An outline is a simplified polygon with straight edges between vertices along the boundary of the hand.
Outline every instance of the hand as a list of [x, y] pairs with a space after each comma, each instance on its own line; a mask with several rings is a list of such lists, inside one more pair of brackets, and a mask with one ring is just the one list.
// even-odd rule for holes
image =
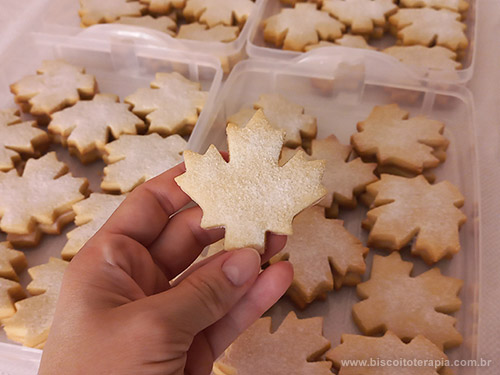
[[173, 179], [185, 171], [185, 165], [181, 164], [135, 189], [96, 235], [90, 240], [69, 265], [65, 275], [51, 331], [44, 350], [39, 375], [70, 374], [209, 375], [214, 361], [237, 337], [281, 297], [291, 283], [293, 271], [287, 262], [275, 263], [260, 274], [260, 265], [285, 246], [285, 236], [269, 235], [267, 251], [262, 258], [253, 248], [220, 253], [190, 268], [177, 281], [169, 282], [189, 267], [205, 247], [223, 237], [224, 229], [204, 230], [200, 228], [202, 212], [198, 206], [179, 211], [191, 201]]

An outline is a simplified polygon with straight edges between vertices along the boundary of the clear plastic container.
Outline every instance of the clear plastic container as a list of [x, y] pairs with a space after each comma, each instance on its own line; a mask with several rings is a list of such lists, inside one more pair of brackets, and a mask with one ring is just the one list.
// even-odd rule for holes
[[[257, 19], [257, 16], [264, 0], [256, 0], [253, 12], [247, 20], [238, 37], [235, 41], [227, 43], [215, 42], [205, 42], [177, 39], [165, 33], [144, 28], [118, 24], [107, 24], [95, 25], [85, 29], [80, 26], [80, 18], [78, 14], [79, 4], [78, 0], [46, 0], [47, 4], [44, 7], [39, 30], [43, 32], [62, 35], [76, 35], [84, 31], [83, 35], [92, 36], [98, 36], [102, 31], [109, 32], [118, 33], [122, 32], [140, 34], [144, 35], [140, 39], [145, 43], [169, 47], [174, 46], [179, 49], [194, 51], [213, 55], [220, 59], [222, 67], [226, 73], [239, 61], [246, 57], [245, 44], [249, 33]], [[88, 34], [84, 32], [93, 29], [97, 30]]]
[[[472, 78], [474, 66], [476, 43], [476, 19], [478, 12], [479, 1], [475, 0], [469, 0], [470, 5], [463, 21], [467, 27], [466, 34], [469, 41], [469, 45], [460, 61], [463, 67], [455, 72], [445, 72], [420, 68], [410, 68], [408, 73], [416, 79], [422, 79], [429, 82], [452, 83], [466, 83]], [[250, 58], [278, 59], [287, 60], [297, 58], [302, 53], [284, 50], [264, 41], [262, 21], [273, 15], [278, 14], [285, 6], [278, 0], [264, 0], [257, 16], [257, 20], [248, 34], [248, 40], [246, 49]], [[360, 49], [360, 53], [366, 56], [369, 61], [374, 55], [381, 55], [387, 63], [396, 63], [400, 65], [405, 65], [395, 58], [387, 54], [376, 51]], [[386, 48], [395, 44], [396, 39], [390, 35], [386, 35], [380, 40], [375, 40], [375, 46], [381, 49]], [[334, 46], [330, 47], [324, 47], [336, 50], [341, 47]]]
[[[434, 170], [438, 181], [449, 180], [459, 188], [465, 198], [463, 210], [468, 219], [460, 231], [461, 251], [450, 260], [442, 260], [437, 265], [445, 275], [456, 277], [465, 281], [460, 296], [463, 303], [460, 311], [454, 314], [458, 320], [457, 327], [465, 339], [462, 345], [447, 352], [451, 359], [474, 359], [477, 353], [477, 341], [480, 240], [479, 231], [479, 187], [473, 100], [469, 90], [460, 86], [449, 86], [447, 91], [423, 88], [415, 82], [399, 80], [407, 74], [400, 64], [386, 65], [384, 59], [370, 61], [352, 57], [349, 49], [344, 49], [345, 56], [333, 49], [318, 49], [291, 61], [248, 60], [240, 63], [235, 67], [219, 95], [217, 105], [208, 118], [208, 123], [199, 124], [193, 137], [192, 146], [203, 153], [212, 143], [222, 150], [227, 149], [225, 130], [226, 119], [244, 107], [251, 107], [262, 93], [278, 93], [290, 100], [304, 106], [306, 113], [318, 117], [318, 139], [334, 134], [344, 143], [348, 144], [351, 136], [356, 130], [356, 124], [367, 117], [374, 106], [395, 103], [410, 112], [411, 116], [422, 114], [446, 123], [445, 135], [450, 141], [446, 162]], [[316, 301], [303, 311], [298, 311], [286, 297], [280, 300], [267, 314], [273, 317], [273, 325], [276, 329], [288, 312], [293, 309], [303, 317], [324, 316], [324, 333], [334, 346], [340, 345], [340, 335], [344, 333], [360, 333], [351, 317], [351, 306], [359, 301], [354, 287], [344, 287], [339, 291], [329, 292], [326, 301]], [[361, 203], [355, 211], [341, 210], [341, 219], [344, 219], [348, 230], [366, 243], [367, 232], [360, 227], [367, 210]], [[413, 275], [417, 275], [430, 268], [418, 258], [410, 258], [408, 248], [400, 252], [405, 260], [411, 259], [415, 265]], [[386, 251], [372, 250], [367, 259], [368, 265], [364, 280], [369, 276], [373, 254], [388, 255]], [[457, 375], [475, 375], [476, 368], [453, 368]]]
[[[190, 79], [201, 83], [202, 89], [209, 92], [205, 108], [214, 107], [216, 95], [220, 88], [223, 74], [218, 61], [215, 57], [193, 52], [148, 46], [141, 46], [136, 43], [120, 42], [116, 37], [111, 40], [103, 37], [101, 41], [80, 39], [72, 37], [27, 33], [12, 42], [0, 57], [0, 108], [15, 108], [14, 97], [9, 90], [9, 85], [26, 75], [34, 74], [44, 59], [64, 59], [70, 63], [85, 67], [87, 72], [96, 76], [100, 92], [117, 94], [122, 99], [141, 87], [148, 87], [157, 72], [168, 72], [177, 71]], [[17, 375], [36, 374], [41, 351], [22, 347], [6, 338], [2, 328], [0, 330], [0, 374]], [[99, 191], [104, 163], [100, 161], [85, 166], [60, 146], [54, 145], [50, 147], [57, 152], [59, 159], [67, 163], [73, 175], [88, 177], [91, 191]], [[47, 262], [50, 256], [59, 257], [66, 240], [65, 234], [73, 228], [70, 224], [62, 234], [57, 236], [45, 235], [40, 245], [34, 248], [24, 250], [30, 267]], [[26, 271], [21, 276], [21, 283], [24, 287], [31, 281]], [[198, 121], [206, 123], [205, 117], [210, 114], [208, 110], [202, 110]], [[0, 241], [5, 241], [5, 234], [0, 232]], [[24, 118], [29, 119], [29, 115], [22, 114]]]

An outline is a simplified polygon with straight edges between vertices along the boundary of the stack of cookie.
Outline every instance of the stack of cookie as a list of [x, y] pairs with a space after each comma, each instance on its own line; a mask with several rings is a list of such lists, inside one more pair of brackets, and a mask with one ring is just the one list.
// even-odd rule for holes
[[[469, 42], [465, 33], [466, 25], [462, 22], [469, 5], [466, 0], [343, 0], [299, 1], [281, 0], [283, 6], [280, 12], [264, 20], [263, 33], [265, 41], [287, 50], [302, 52], [317, 48], [338, 45], [357, 48], [374, 49], [368, 42], [382, 38], [390, 31], [397, 39], [396, 45], [381, 50], [405, 63], [430, 69], [447, 70], [461, 69], [461, 63], [456, 60], [463, 57]], [[268, 0], [278, 2], [280, 0]], [[376, 44], [388, 44], [385, 42]]]
[[161, 31], [178, 38], [202, 41], [227, 43], [236, 40], [241, 30], [254, 8], [255, 4], [253, 0], [138, 0], [131, 1], [127, 0], [109, 0], [105, 1], [93, 0], [80, 0], [80, 13], [82, 27], [86, 27], [101, 23], [117, 23], [143, 27]]
[[[316, 121], [302, 106], [276, 94], [262, 94], [251, 108], [245, 108], [228, 119], [229, 162], [224, 161], [213, 145], [205, 155], [184, 154], [188, 167], [186, 173], [176, 179], [177, 183], [203, 210], [202, 227], [207, 228], [226, 227], [226, 238], [211, 249], [206, 257], [222, 248], [229, 250], [242, 247], [253, 247], [263, 252], [266, 231], [290, 235], [285, 248], [268, 263], [288, 260], [294, 267], [294, 278], [287, 294], [300, 309], [306, 308], [316, 300], [325, 298], [332, 290], [355, 285], [361, 301], [352, 306], [353, 319], [363, 335], [343, 335], [343, 344], [326, 353], [330, 346], [321, 333], [321, 317], [299, 321], [292, 311], [276, 332], [270, 333], [271, 318], [262, 318], [238, 338], [214, 366], [216, 375], [253, 374], [258, 363], [260, 374], [275, 374], [276, 367], [287, 373], [329, 374], [333, 364], [342, 371], [343, 360], [377, 358], [381, 360], [400, 359], [429, 361], [414, 374], [444, 372], [445, 350], [460, 345], [463, 339], [456, 327], [456, 319], [449, 315], [459, 310], [461, 302], [458, 296], [463, 282], [455, 278], [444, 276], [434, 264], [444, 258], [451, 258], [460, 250], [459, 229], [466, 219], [460, 208], [465, 202], [457, 187], [447, 181], [431, 184], [435, 177], [429, 171], [444, 162], [449, 141], [443, 134], [445, 124], [423, 116], [412, 117], [396, 104], [375, 107], [366, 120], [359, 122], [349, 145], [342, 145], [334, 135], [316, 140]], [[369, 207], [362, 226], [369, 231], [367, 246], [392, 252], [389, 256], [374, 255], [370, 278], [363, 282], [369, 249], [345, 228], [342, 221], [330, 218], [338, 215], [339, 210], [356, 207], [357, 196]], [[402, 260], [399, 251], [411, 244], [411, 255], [422, 259], [432, 268], [416, 277], [410, 276], [414, 263]], [[289, 189], [289, 172], [294, 176], [293, 188]], [[359, 365], [359, 373], [363, 373], [369, 365]], [[266, 350], [269, 344], [273, 345], [273, 351]], [[215, 173], [198, 173], [211, 169]], [[384, 337], [368, 337], [382, 333]]]
[[[7, 242], [0, 244], [0, 319], [9, 338], [32, 347], [42, 348], [48, 335], [63, 273], [67, 264], [108, 219], [131, 190], [181, 162], [188, 138], [204, 106], [207, 95], [199, 82], [193, 82], [176, 72], [157, 74], [150, 87], [141, 88], [126, 97], [122, 104], [117, 95], [98, 93], [98, 85], [94, 76], [86, 73], [85, 69], [61, 60], [45, 61], [36, 73], [22, 78], [10, 86], [16, 102], [30, 121], [22, 121], [20, 111], [16, 109], [0, 110], [0, 230], [7, 234]], [[28, 297], [18, 281], [18, 274], [27, 267], [25, 255], [12, 247], [37, 247], [43, 234], [60, 234], [62, 229], [73, 221], [77, 227], [67, 234], [68, 240], [61, 253], [63, 260], [47, 259], [48, 263], [28, 270], [33, 280], [27, 287]], [[87, 178], [73, 177], [66, 164], [60, 161], [53, 149], [60, 153], [66, 150], [84, 165], [102, 159], [109, 165], [103, 169], [102, 192], [89, 194]], [[56, 142], [64, 146], [54, 148]]]

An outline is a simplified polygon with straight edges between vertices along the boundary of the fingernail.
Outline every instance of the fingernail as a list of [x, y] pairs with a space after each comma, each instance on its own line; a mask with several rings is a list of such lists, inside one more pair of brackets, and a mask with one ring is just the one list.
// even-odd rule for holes
[[260, 268], [261, 258], [259, 254], [255, 249], [245, 248], [246, 249], [235, 250], [229, 259], [226, 260], [222, 266], [222, 270], [225, 275], [234, 286], [240, 287], [246, 283], [259, 272]]

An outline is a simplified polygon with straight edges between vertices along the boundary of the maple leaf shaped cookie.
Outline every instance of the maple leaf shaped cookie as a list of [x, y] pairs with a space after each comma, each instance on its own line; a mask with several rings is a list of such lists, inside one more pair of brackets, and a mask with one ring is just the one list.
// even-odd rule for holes
[[468, 40], [465, 34], [466, 25], [460, 21], [461, 17], [460, 13], [450, 11], [445, 9], [437, 10], [430, 8], [420, 8], [418, 9], [401, 9], [389, 18], [389, 22], [397, 28], [397, 37], [402, 41], [403, 45], [412, 45], [417, 44], [427, 46], [434, 44], [440, 46], [448, 48], [454, 51], [465, 49], [468, 45]]
[[235, 26], [230, 26], [218, 25], [209, 29], [207, 25], [200, 24], [195, 22], [191, 24], [186, 24], [181, 26], [176, 38], [203, 41], [223, 42], [225, 43], [233, 41], [237, 39], [239, 32], [239, 27]]
[[76, 212], [75, 223], [78, 227], [66, 234], [68, 240], [61, 253], [62, 258], [69, 261], [76, 255], [85, 244], [106, 222], [125, 199], [127, 195], [113, 195], [96, 193], [92, 193], [89, 198], [75, 204], [72, 209]]
[[463, 284], [461, 280], [441, 275], [439, 268], [433, 268], [416, 277], [410, 276], [414, 263], [403, 261], [398, 253], [393, 253], [386, 257], [374, 255], [370, 280], [357, 285], [357, 290], [359, 297], [364, 300], [353, 305], [353, 316], [356, 323], [365, 335], [371, 335], [389, 330], [403, 340], [407, 340], [422, 335], [429, 339], [441, 349], [445, 349], [462, 344], [462, 337], [455, 327], [456, 319], [448, 314], [458, 311], [461, 304], [458, 294]]
[[86, 178], [76, 178], [67, 173], [67, 166], [56, 158], [55, 152], [51, 152], [38, 159], [29, 159], [23, 173], [20, 177], [15, 169], [5, 173], [0, 173], [0, 228], [3, 232], [18, 234], [28, 234], [35, 230], [37, 224], [52, 225], [60, 215], [72, 210], [72, 205], [85, 198], [82, 193], [86, 190], [88, 184]]
[[27, 267], [27, 261], [25, 256], [23, 252], [13, 249], [11, 244], [8, 242], [0, 242], [0, 278], [10, 279], [15, 281], [19, 281], [18, 274]]
[[223, 357], [216, 362], [214, 366], [215, 375], [231, 375], [235, 374], [242, 375], [274, 375], [278, 374], [297, 375], [309, 374], [320, 375], [331, 375], [331, 362], [319, 360], [330, 346], [328, 340], [322, 336], [323, 319], [318, 317], [306, 319], [298, 319], [294, 312], [290, 312], [280, 326], [275, 332], [271, 332], [271, 317], [261, 318], [236, 339], [226, 351]]
[[411, 238], [416, 237], [411, 250], [412, 254], [420, 256], [429, 264], [435, 263], [444, 257], [450, 258], [460, 250], [459, 233], [459, 228], [466, 221], [466, 217], [459, 208], [463, 206], [464, 199], [458, 188], [447, 181], [432, 185], [421, 175], [411, 179], [398, 176], [383, 174], [380, 181], [367, 186], [367, 194], [375, 198], [372, 207], [363, 223], [364, 227], [370, 229], [370, 234], [368, 240], [368, 246], [386, 248], [390, 250], [398, 250], [409, 243]]
[[401, 108], [396, 104], [382, 106], [375, 106], [367, 119], [357, 124], [358, 132], [351, 137], [351, 142], [356, 152], [363, 157], [376, 157], [380, 166], [394, 166], [415, 174], [421, 173], [426, 169], [435, 167], [445, 159], [442, 155], [450, 142], [443, 135], [445, 125], [441, 122], [423, 116], [419, 116], [409, 119], [409, 113]]
[[113, 23], [135, 26], [142, 27], [149, 29], [155, 30], [166, 33], [172, 36], [174, 36], [177, 28], [177, 24], [172, 18], [165, 16], [154, 18], [149, 15], [139, 17], [121, 17]]
[[145, 5], [133, 0], [108, 0], [104, 1], [100, 0], [80, 0], [80, 7], [79, 14], [81, 18], [82, 26], [89, 26], [101, 23], [110, 23], [115, 21], [122, 16], [141, 16], [146, 9]]
[[0, 323], [5, 319], [10, 317], [14, 315], [16, 311], [15, 302], [22, 299], [26, 297], [26, 295], [22, 287], [18, 282], [0, 277]]
[[243, 24], [250, 15], [255, 4], [250, 0], [187, 0], [186, 5], [183, 11], [183, 15], [190, 21], [198, 21], [201, 23], [206, 24], [211, 28], [219, 24], [229, 26], [237, 24]]
[[36, 128], [34, 121], [26, 122], [21, 122], [18, 109], [8, 109], [6, 110], [0, 110], [0, 171], [9, 171], [15, 167], [15, 163], [21, 159], [21, 154], [34, 156], [37, 150], [44, 148], [49, 144], [49, 138], [47, 133], [40, 129]]
[[155, 177], [183, 161], [182, 154], [187, 146], [187, 142], [181, 137], [177, 135], [173, 135], [164, 139], [157, 134], [152, 134], [145, 136], [123, 136], [119, 139], [105, 146], [106, 153], [105, 160], [108, 164], [104, 171], [104, 177], [100, 187], [105, 191], [125, 193], [131, 191], [140, 184]]
[[306, 46], [305, 51], [307, 52], [314, 49], [326, 47], [337, 46], [339, 45], [345, 47], [358, 48], [362, 49], [377, 50], [377, 48], [369, 45], [365, 37], [358, 35], [354, 35], [344, 34], [341, 39], [336, 39], [334, 43], [326, 41], [320, 41], [318, 44]]
[[282, 167], [277, 164], [284, 139], [284, 132], [272, 128], [260, 109], [243, 129], [231, 123], [227, 127], [227, 132], [230, 161], [226, 162], [214, 146], [210, 147], [204, 156], [188, 151], [183, 152], [186, 165], [186, 173], [176, 178], [178, 185], [203, 209], [202, 228], [225, 227], [225, 250], [246, 247], [254, 247], [263, 253], [266, 232], [273, 232], [279, 234], [292, 234], [292, 219], [298, 213], [321, 199], [326, 193], [321, 181], [324, 170], [325, 161], [307, 161], [304, 152], [299, 152]]
[[145, 129], [145, 124], [141, 119], [129, 111], [131, 104], [119, 103], [118, 96], [110, 94], [97, 94], [92, 101], [81, 101], [71, 107], [55, 113], [51, 117], [52, 119], [48, 127], [49, 131], [60, 136], [63, 144], [70, 148], [84, 162], [92, 161], [104, 150], [104, 146], [108, 143], [111, 134], [115, 139], [120, 137], [123, 134], [137, 134], [138, 131]]
[[293, 222], [293, 235], [288, 238], [285, 248], [277, 255], [271, 259], [271, 264], [287, 259], [294, 267], [294, 278], [288, 294], [299, 307], [304, 308], [316, 299], [323, 296], [334, 288], [334, 282], [332, 272], [332, 268], [340, 275], [344, 276], [349, 272], [360, 274], [365, 273], [365, 264], [364, 257], [368, 251], [359, 240], [345, 229], [341, 220], [326, 219], [324, 215], [324, 209], [318, 206], [314, 206], [305, 210], [296, 216]]
[[155, 132], [165, 136], [177, 133], [186, 134], [190, 134], [206, 101], [207, 92], [201, 91], [201, 83], [190, 81], [175, 71], [174, 73], [157, 73], [156, 78], [151, 84], [151, 88], [142, 88], [125, 98], [125, 102], [133, 105], [133, 112], [139, 116], [145, 118], [150, 125], [148, 131], [151, 133]]
[[304, 51], [306, 46], [313, 44], [317, 44], [320, 40], [333, 40], [339, 38], [345, 30], [345, 25], [337, 20], [331, 17], [326, 12], [318, 11], [316, 4], [308, 3], [297, 3], [293, 9], [282, 9], [280, 13], [270, 17], [264, 21], [264, 39], [268, 42], [273, 43], [278, 47], [283, 46], [284, 50]]
[[182, 9], [185, 5], [186, 0], [140, 0], [140, 2], [147, 5], [150, 12], [156, 14], [166, 14], [170, 13], [174, 9]]
[[383, 50], [382, 52], [389, 54], [402, 62], [408, 65], [438, 70], [454, 70], [462, 68], [462, 64], [456, 61], [457, 57], [456, 53], [446, 48], [438, 46], [435, 46], [431, 48], [422, 46], [394, 46]]
[[438, 9], [446, 9], [457, 12], [464, 12], [469, 8], [469, 3], [465, 0], [400, 0], [401, 6], [409, 8], [426, 7], [430, 7]]
[[329, 13], [351, 28], [351, 33], [362, 34], [368, 34], [372, 33], [375, 27], [385, 27], [386, 23], [386, 17], [395, 13], [398, 8], [393, 2], [393, 0], [323, 0], [322, 10]]
[[[405, 343], [393, 333], [388, 330], [383, 337], [369, 337], [357, 335], [347, 334], [342, 335], [341, 344], [327, 352], [326, 357], [328, 360], [332, 361], [335, 367], [340, 370], [338, 375], [391, 375], [395, 374], [416, 375], [438, 375], [445, 362], [448, 358], [438, 347], [422, 335], [419, 335], [412, 339], [410, 343]], [[387, 366], [377, 366], [369, 365], [370, 361], [401, 363], [405, 360], [409, 363], [413, 363], [413, 361], [421, 361], [425, 365]], [[345, 365], [349, 361], [359, 361], [357, 365]]]
[[74, 66], [62, 60], [45, 60], [36, 75], [27, 76], [18, 81], [10, 86], [10, 90], [15, 96], [16, 102], [24, 106], [27, 111], [36, 116], [47, 116], [66, 107], [73, 105], [80, 99], [89, 99], [93, 97], [97, 89], [96, 81], [94, 76], [86, 74], [84, 68]]
[[315, 117], [310, 115], [304, 114], [304, 107], [288, 100], [284, 97], [278, 94], [264, 94], [260, 96], [258, 101], [254, 103], [255, 110], [249, 109], [244, 109], [228, 118], [228, 123], [232, 123], [241, 127], [246, 125], [258, 109], [262, 109], [267, 119], [274, 128], [284, 130], [285, 132], [285, 145], [289, 147], [296, 147], [302, 144], [302, 138], [306, 139], [310, 139], [315, 137], [317, 133], [317, 122]]
[[25, 299], [15, 304], [17, 311], [13, 316], [3, 321], [5, 331], [8, 338], [21, 343], [26, 346], [33, 347], [42, 348], [47, 338], [51, 326], [64, 273], [69, 263], [60, 259], [50, 258], [49, 262], [29, 269], [28, 271], [33, 280], [27, 287], [28, 292], [33, 296]]

